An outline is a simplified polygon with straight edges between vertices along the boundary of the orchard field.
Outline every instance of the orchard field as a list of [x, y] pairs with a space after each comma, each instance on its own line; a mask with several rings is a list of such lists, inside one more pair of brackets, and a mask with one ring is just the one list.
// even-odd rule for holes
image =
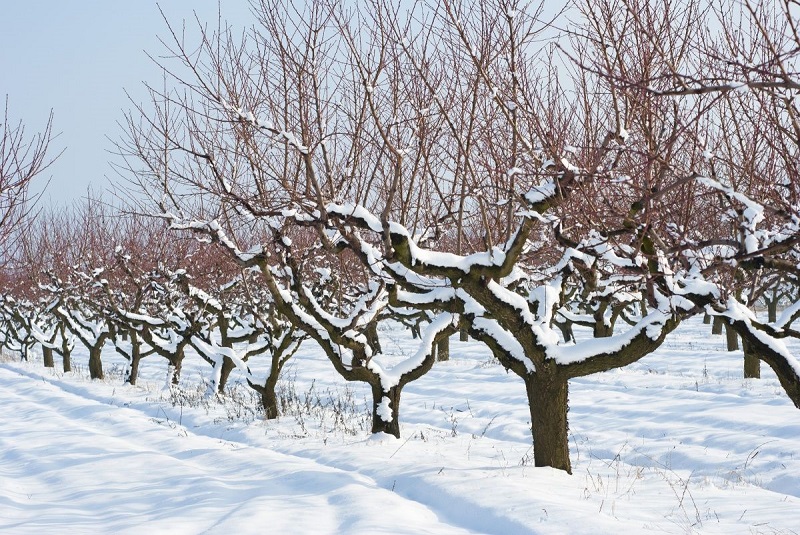
[[0, 473], [0, 531], [336, 533], [798, 533], [800, 377], [800, 9], [797, 0], [568, 0], [561, 4], [515, 0], [327, 1], [251, 0], [247, 26], [197, 15], [174, 19], [163, 12], [157, 48], [147, 53], [155, 71], [116, 119], [117, 132], [105, 132], [114, 176], [70, 205], [48, 202], [38, 185], [59, 158], [55, 110], [33, 134], [6, 99], [0, 131]]
[[[3, 427], [0, 439], [0, 532], [39, 533], [67, 527], [74, 533], [388, 533], [587, 533], [734, 533], [795, 534], [800, 521], [800, 433], [793, 407], [769, 372], [761, 379], [741, 379], [742, 352], [726, 352], [722, 337], [709, 336], [709, 326], [692, 320], [658, 351], [633, 366], [576, 381], [570, 397], [572, 474], [532, 465], [527, 405], [520, 381], [503, 370], [478, 343], [453, 341], [451, 361], [439, 363], [406, 392], [401, 439], [370, 437], [368, 392], [340, 381], [313, 345], [303, 346], [278, 386], [288, 413], [276, 421], [264, 421], [252, 392], [234, 377], [229, 393], [215, 400], [204, 397], [208, 369], [198, 357], [190, 358], [184, 375], [188, 386], [165, 388], [166, 367], [157, 360], [144, 360], [140, 385], [123, 387], [119, 373], [110, 373], [104, 381], [88, 381], [83, 368], [65, 374], [43, 369], [37, 358], [27, 364], [5, 359], [0, 368]], [[398, 353], [408, 344], [400, 330], [381, 331], [385, 343]]]

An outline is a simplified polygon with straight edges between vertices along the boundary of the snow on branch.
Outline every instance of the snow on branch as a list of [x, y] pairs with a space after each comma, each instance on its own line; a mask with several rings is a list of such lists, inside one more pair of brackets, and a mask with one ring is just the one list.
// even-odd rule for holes
[[404, 376], [411, 374], [422, 367], [427, 359], [432, 359], [434, 345], [438, 338], [449, 330], [454, 330], [458, 323], [458, 315], [449, 313], [442, 313], [435, 317], [426, 328], [422, 334], [420, 342], [416, 352], [411, 356], [390, 368], [384, 368], [376, 359], [372, 359], [367, 363], [368, 368], [379, 376], [382, 388], [387, 392], [392, 388], [404, 382]]
[[760, 240], [766, 238], [766, 233], [757, 231], [757, 227], [764, 219], [764, 206], [754, 201], [747, 196], [715, 180], [708, 177], [701, 176], [696, 179], [700, 183], [723, 193], [728, 199], [737, 201], [744, 205], [744, 209], [741, 213], [741, 229], [743, 233], [745, 252], [749, 254], [758, 251]]
[[270, 122], [261, 120], [256, 117], [252, 111], [245, 111], [221, 99], [219, 102], [225, 110], [233, 114], [242, 122], [250, 125], [261, 131], [266, 132], [274, 136], [289, 146], [294, 148], [304, 155], [308, 155], [310, 150], [308, 146], [302, 144], [296, 134], [283, 129], [278, 128]]
[[248, 251], [244, 251], [240, 250], [237, 244], [228, 235], [216, 219], [208, 221], [199, 220], [195, 220], [187, 222], [182, 222], [180, 218], [168, 211], [164, 211], [163, 213], [156, 216], [166, 219], [169, 223], [171, 229], [178, 230], [186, 230], [207, 235], [230, 251], [241, 265], [248, 266], [256, 265], [266, 254], [262, 246], [257, 246]]

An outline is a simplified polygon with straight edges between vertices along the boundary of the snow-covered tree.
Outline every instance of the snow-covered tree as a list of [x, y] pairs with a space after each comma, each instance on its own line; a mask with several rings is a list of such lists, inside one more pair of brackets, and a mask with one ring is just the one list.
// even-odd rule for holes
[[[683, 318], [707, 309], [734, 317], [724, 305], [731, 259], [743, 267], [758, 247], [760, 222], [738, 190], [711, 175], [715, 122], [722, 114], [712, 91], [674, 99], [672, 73], [695, 67], [695, 44], [704, 12], [700, 4], [583, 3], [566, 37], [558, 35], [544, 6], [499, 1], [470, 6], [448, 1], [416, 4], [410, 11], [381, 0], [354, 7], [339, 3], [309, 6], [301, 14], [278, 0], [257, 3], [258, 26], [242, 38], [226, 27], [204, 32], [198, 48], [174, 31], [166, 69], [175, 83], [175, 90], [151, 89], [153, 107], [128, 116], [128, 138], [123, 145], [134, 183], [152, 199], [143, 207], [178, 230], [198, 233], [221, 245], [242, 267], [258, 267], [277, 307], [287, 319], [317, 341], [343, 378], [368, 382], [374, 391], [375, 430], [399, 435], [398, 406], [402, 385], [423, 375], [433, 364], [433, 345], [458, 330], [467, 330], [525, 383], [530, 408], [535, 464], [570, 471], [567, 416], [569, 380], [629, 364], [654, 351]], [[433, 318], [413, 356], [391, 370], [380, 363], [380, 351], [369, 341], [368, 328], [388, 305], [429, 313]], [[323, 300], [314, 291], [330, 274], [351, 279], [349, 300]], [[568, 322], [592, 324], [593, 336], [575, 343], [563, 328]], [[743, 206], [732, 220], [724, 219], [732, 205]], [[708, 226], [709, 216], [726, 224]]]
[[[684, 13], [700, 13], [715, 22], [687, 35], [688, 61], [681, 64], [672, 61], [676, 49], [671, 41], [652, 35], [652, 22], [664, 14], [647, 2], [622, 3], [616, 10], [603, 9], [602, 21], [626, 20], [627, 35], [637, 35], [652, 44], [653, 55], [664, 67], [656, 72], [627, 72], [616, 67], [603, 74], [612, 84], [679, 104], [705, 99], [709, 105], [689, 124], [702, 125], [694, 140], [701, 157], [693, 166], [695, 180], [700, 186], [696, 197], [709, 199], [707, 218], [715, 223], [714, 228], [696, 229], [708, 239], [689, 242], [685, 248], [694, 250], [706, 280], [716, 286], [718, 298], [708, 309], [727, 321], [729, 328], [742, 336], [745, 355], [745, 377], [759, 376], [758, 358], [770, 365], [795, 405], [800, 406], [800, 364], [783, 343], [783, 339], [797, 337], [793, 327], [797, 303], [793, 292], [785, 293], [780, 286], [797, 278], [797, 255], [800, 190], [798, 155], [800, 148], [800, 112], [795, 95], [800, 88], [800, 40], [797, 6], [789, 0], [774, 2], [691, 2], [681, 5]], [[750, 308], [761, 297], [771, 304], [767, 321], [759, 320]], [[779, 317], [775, 306], [782, 295], [788, 298], [786, 309]], [[585, 61], [581, 67], [592, 69]], [[700, 247], [713, 243], [716, 247]]]

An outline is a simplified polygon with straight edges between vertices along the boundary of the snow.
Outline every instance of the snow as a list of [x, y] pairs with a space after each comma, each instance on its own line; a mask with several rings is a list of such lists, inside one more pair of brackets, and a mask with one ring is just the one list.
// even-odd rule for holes
[[564, 158], [561, 158], [561, 163], [566, 170], [576, 173], [578, 173], [582, 170], [579, 167], [571, 163], [568, 159]]
[[[800, 361], [798, 361], [787, 347], [784, 340], [771, 337], [766, 333], [756, 328], [749, 327], [750, 332], [757, 337], [759, 341], [767, 346], [776, 353], [782, 356], [788, 365], [792, 367], [797, 375], [800, 375]], [[727, 308], [724, 314], [734, 320], [743, 320], [749, 323], [748, 320], [755, 319], [753, 312], [734, 298], [730, 297], [727, 302]]]
[[[442, 313], [430, 323], [422, 334], [421, 340], [414, 354], [408, 358], [398, 362], [389, 369], [373, 358], [368, 365], [371, 370], [380, 376], [382, 388], [386, 391], [399, 384], [403, 375], [417, 369], [431, 353], [437, 335], [450, 325], [456, 323], [456, 316], [449, 313]], [[391, 411], [388, 418], [384, 421], [391, 421]], [[389, 399], [384, 399], [387, 403]]]
[[535, 365], [525, 354], [524, 349], [520, 344], [516, 337], [502, 327], [496, 320], [484, 317], [476, 317], [473, 321], [474, 328], [483, 332], [496, 341], [499, 346], [513, 358], [521, 362], [525, 365], [527, 372], [535, 372]]
[[392, 415], [391, 402], [389, 398], [383, 397], [376, 410], [378, 417], [385, 422], [392, 422]]
[[468, 274], [476, 266], [482, 266], [489, 267], [502, 265], [506, 259], [506, 254], [501, 248], [494, 246], [490, 251], [479, 252], [464, 256], [451, 253], [432, 250], [419, 247], [409, 231], [399, 223], [389, 222], [389, 230], [392, 234], [407, 239], [412, 265], [424, 265], [436, 268], [458, 270]]
[[595, 356], [619, 352], [643, 332], [650, 338], [654, 340], [660, 336], [667, 316], [659, 311], [654, 311], [637, 323], [634, 327], [625, 329], [611, 337], [599, 338], [592, 338], [578, 342], [577, 344], [551, 345], [547, 348], [547, 355], [560, 364], [566, 365], [584, 361]]
[[773, 326], [774, 327], [779, 330], [781, 330], [791, 325], [791, 324], [800, 311], [800, 301], [795, 301], [795, 302], [783, 310], [783, 311]]
[[698, 182], [711, 188], [723, 192], [728, 198], [736, 200], [745, 207], [741, 214], [742, 221], [740, 223], [742, 232], [744, 233], [744, 244], [746, 253], [753, 253], [759, 249], [759, 237], [764, 233], [757, 230], [758, 225], [764, 220], [764, 207], [747, 196], [708, 177], [697, 177]]
[[556, 192], [556, 184], [552, 181], [546, 181], [534, 187], [524, 195], [526, 201], [531, 204], [536, 204], [550, 198], [555, 196]]
[[380, 233], [383, 228], [380, 219], [365, 208], [361, 206], [348, 203], [344, 204], [340, 204], [330, 203], [325, 208], [329, 213], [338, 215], [344, 218], [352, 217], [363, 221], [372, 231]]
[[189, 296], [194, 297], [198, 299], [213, 310], [218, 311], [225, 309], [220, 302], [215, 298], [211, 296], [203, 290], [199, 288], [189, 284]]
[[[187, 355], [182, 374], [183, 397], [160, 391], [167, 369], [166, 360], [151, 356], [143, 360], [139, 387], [123, 386], [115, 367], [124, 361], [109, 347], [104, 356], [108, 380], [91, 382], [78, 372], [66, 374], [43, 369], [40, 358], [28, 363], [0, 361], [0, 395], [3, 423], [0, 433], [0, 532], [17, 534], [52, 533], [278, 533], [397, 534], [426, 533], [545, 534], [692, 533], [795, 533], [800, 523], [800, 429], [798, 414], [766, 366], [761, 380], [741, 379], [742, 352], [725, 352], [724, 337], [709, 336], [710, 326], [695, 318], [681, 326], [657, 352], [626, 368], [576, 379], [570, 383], [570, 448], [574, 475], [532, 466], [527, 405], [523, 383], [492, 360], [481, 343], [451, 340], [451, 361], [436, 364], [429, 374], [405, 387], [400, 408], [401, 438], [371, 439], [359, 415], [370, 410], [368, 386], [339, 380], [315, 344], [304, 343], [282, 382], [298, 391], [351, 399], [362, 408], [344, 416], [356, 431], [343, 429], [333, 408], [314, 416], [287, 416], [268, 422], [235, 414], [253, 400], [236, 396], [195, 406], [184, 401], [211, 369], [192, 352]], [[403, 330], [380, 330], [384, 349], [405, 359], [418, 345]], [[250, 362], [261, 374], [269, 362], [254, 357]], [[86, 364], [85, 349], [73, 356], [76, 364]], [[244, 380], [237, 369], [230, 380]], [[576, 334], [586, 340], [587, 331], [576, 329]]]

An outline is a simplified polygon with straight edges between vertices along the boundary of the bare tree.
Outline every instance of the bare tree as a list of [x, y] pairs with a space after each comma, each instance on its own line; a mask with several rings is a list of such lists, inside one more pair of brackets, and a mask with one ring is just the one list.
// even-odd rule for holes
[[[152, 199], [140, 208], [168, 221], [173, 229], [198, 233], [221, 245], [242, 267], [257, 267], [280, 313], [320, 344], [341, 376], [372, 385], [374, 429], [399, 436], [399, 403], [402, 386], [421, 377], [434, 364], [433, 346], [459, 329], [467, 330], [524, 382], [530, 408], [535, 464], [570, 471], [567, 416], [569, 380], [629, 364], [654, 351], [685, 317], [706, 310], [725, 315], [740, 334], [752, 328], [725, 299], [742, 294], [739, 270], [783, 264], [798, 235], [779, 210], [758, 218], [777, 191], [769, 180], [729, 182], [746, 165], [757, 176], [761, 166], [714, 157], [715, 145], [726, 138], [724, 118], [741, 113], [717, 91], [698, 91], [679, 73], [712, 68], [718, 57], [697, 51], [708, 33], [701, 21], [715, 9], [697, 2], [606, 1], [576, 4], [577, 21], [561, 36], [542, 6], [496, 0], [475, 6], [448, 1], [415, 4], [409, 11], [381, 0], [357, 8], [334, 2], [298, 9], [284, 2], [263, 0], [254, 5], [259, 25], [241, 36], [221, 24], [213, 31], [201, 26], [200, 47], [187, 44], [185, 34], [172, 28], [164, 88], [151, 88], [153, 105], [127, 117], [128, 139], [121, 145], [135, 186]], [[394, 369], [383, 366], [369, 330], [389, 305], [430, 313], [431, 319], [416, 354]], [[792, 400], [797, 383], [790, 360], [779, 351], [770, 358]], [[576, 343], [561, 334], [559, 323], [588, 319], [595, 337]], [[349, 299], [320, 297], [331, 272]], [[743, 126], [740, 141], [767, 142]], [[782, 146], [771, 149], [793, 162], [792, 151]], [[764, 226], [783, 221], [779, 234]]]
[[12, 237], [21, 223], [31, 213], [36, 201], [29, 196], [29, 187], [33, 179], [50, 165], [55, 158], [48, 158], [47, 153], [52, 136], [52, 112], [48, 119], [43, 131], [33, 136], [27, 136], [22, 120], [16, 123], [10, 122], [8, 98], [6, 96], [3, 115], [0, 125], [0, 248], [3, 252], [0, 256], [0, 263], [8, 262], [11, 249]]
[[[651, 20], [637, 2], [623, 1], [617, 5], [630, 21], [630, 33], [650, 42], [663, 68], [639, 77], [617, 70], [602, 74], [615, 85], [674, 102], [693, 102], [702, 97], [709, 102], [697, 122], [703, 125], [694, 141], [704, 160], [694, 166], [700, 197], [715, 197], [710, 207], [715, 207], [719, 248], [714, 251], [693, 247], [698, 254], [716, 258], [704, 267], [707, 279], [719, 287], [719, 296], [711, 309], [728, 323], [729, 347], [737, 332], [742, 338], [745, 352], [745, 376], [759, 375], [758, 358], [770, 365], [793, 402], [800, 408], [800, 365], [781, 340], [797, 336], [791, 325], [796, 319], [796, 302], [793, 298], [780, 318], [773, 309], [767, 322], [759, 321], [747, 308], [782, 280], [797, 278], [798, 215], [800, 118], [796, 95], [800, 87], [800, 42], [796, 1], [782, 0], [777, 2], [721, 1], [703, 3], [706, 16], [715, 22], [688, 38], [690, 62], [672, 62], [675, 47], [660, 45], [665, 40], [651, 33]], [[687, 2], [688, 9], [699, 9], [700, 2]]]

